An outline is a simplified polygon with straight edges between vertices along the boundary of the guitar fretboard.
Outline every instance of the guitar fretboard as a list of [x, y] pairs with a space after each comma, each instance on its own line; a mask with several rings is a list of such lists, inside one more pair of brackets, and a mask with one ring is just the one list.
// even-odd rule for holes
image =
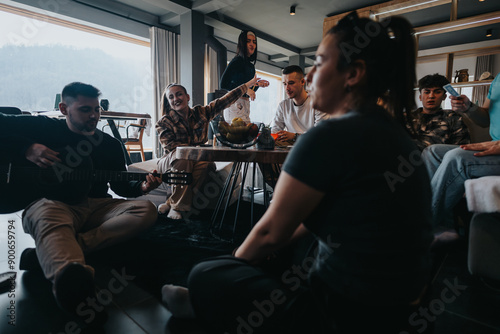
[[[78, 169], [73, 169], [63, 166], [56, 166], [53, 168], [14, 167], [8, 167], [4, 169], [7, 171], [7, 183], [13, 177], [18, 178], [24, 175], [29, 175], [38, 179], [53, 182], [107, 181], [115, 182], [126, 181], [145, 181], [147, 173], [123, 171], [100, 170]], [[190, 184], [192, 180], [192, 174], [183, 172], [169, 172], [162, 174], [152, 173], [154, 176], [161, 177], [163, 182], [173, 184]]]
[[142, 173], [113, 171], [101, 170], [75, 170], [70, 173], [66, 173], [64, 180], [67, 181], [84, 181], [88, 180], [99, 181], [117, 181], [115, 182], [124, 181], [142, 181], [146, 180], [146, 174]]

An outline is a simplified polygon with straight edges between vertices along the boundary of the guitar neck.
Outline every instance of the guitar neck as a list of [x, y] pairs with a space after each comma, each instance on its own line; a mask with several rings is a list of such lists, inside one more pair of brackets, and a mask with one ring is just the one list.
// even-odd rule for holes
[[[17, 167], [13, 168], [9, 165], [6, 169], [7, 183], [9, 183], [11, 173], [19, 177], [21, 175], [31, 175], [31, 176], [41, 180], [50, 180], [58, 182], [101, 181], [119, 182], [126, 181], [145, 181], [148, 173], [121, 171], [102, 170], [82, 169], [49, 168]], [[163, 182], [171, 184], [190, 184], [192, 181], [192, 174], [183, 172], [169, 172], [162, 174], [155, 173], [152, 175], [161, 177]]]
[[[84, 171], [90, 174], [88, 178], [97, 181], [109, 181], [113, 182], [128, 181], [145, 181], [147, 173], [132, 172], [124, 171], [118, 171], [96, 170], [91, 171]], [[75, 181], [81, 180], [85, 180], [85, 178], [79, 179], [78, 180], [75, 175]], [[72, 181], [72, 178], [67, 180]]]
[[53, 175], [55, 174], [59, 181], [109, 181], [113, 182], [128, 181], [142, 181], [146, 180], [146, 173], [139, 173], [123, 171], [98, 170], [78, 169], [74, 169], [70, 171], [58, 173], [50, 169], [34, 169], [20, 168], [18, 171], [24, 170], [24, 172], [28, 172], [28, 170], [42, 177], [45, 175]]
[[[65, 181], [83, 181], [85, 180], [102, 181], [118, 182], [123, 181], [145, 181], [146, 177], [149, 173], [122, 171], [92, 170], [75, 170], [73, 175], [69, 175], [65, 177]], [[155, 173], [150, 173], [154, 176], [161, 177], [163, 183], [176, 184], [190, 184], [192, 181], [192, 174], [183, 172], [168, 172], [163, 174]]]

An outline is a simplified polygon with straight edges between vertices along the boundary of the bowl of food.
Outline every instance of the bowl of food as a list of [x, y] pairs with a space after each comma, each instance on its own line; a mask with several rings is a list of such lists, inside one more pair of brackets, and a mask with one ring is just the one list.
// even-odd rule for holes
[[222, 118], [221, 114], [213, 119], [210, 123], [213, 132], [219, 142], [226, 146], [234, 148], [246, 148], [256, 144], [261, 128], [253, 123], [246, 123], [240, 118], [235, 118], [229, 123]]

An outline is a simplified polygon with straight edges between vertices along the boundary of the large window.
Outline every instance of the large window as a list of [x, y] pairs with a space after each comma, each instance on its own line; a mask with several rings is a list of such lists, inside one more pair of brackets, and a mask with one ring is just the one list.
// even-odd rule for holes
[[[83, 32], [80, 24], [77, 29], [52, 23], [62, 21], [49, 18], [45, 20], [0, 11], [0, 83], [0, 105], [18, 107], [23, 110], [33, 112], [54, 110], [56, 96], [66, 84], [76, 81], [92, 84], [101, 90], [103, 99], [107, 99], [110, 104], [110, 110], [115, 111], [153, 114], [152, 86], [149, 42], [131, 38], [120, 39], [107, 36], [95, 33], [96, 27]], [[145, 135], [144, 142], [146, 147], [152, 147], [152, 137]]]
[[256, 93], [256, 99], [250, 103], [250, 111], [251, 109], [250, 117], [253, 122], [262, 122], [267, 125], [270, 124], [274, 117], [278, 104], [283, 98], [283, 87], [280, 75], [279, 76], [260, 71], [257, 71], [257, 76], [270, 82], [269, 86], [265, 88], [260, 88]]

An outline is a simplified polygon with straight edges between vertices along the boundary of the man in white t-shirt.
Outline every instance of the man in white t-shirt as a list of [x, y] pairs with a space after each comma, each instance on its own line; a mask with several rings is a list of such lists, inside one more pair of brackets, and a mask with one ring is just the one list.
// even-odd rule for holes
[[307, 92], [304, 86], [305, 84], [304, 73], [301, 67], [296, 65], [292, 65], [284, 68], [282, 72], [282, 81], [286, 91], [288, 98], [279, 103], [272, 125], [272, 133], [278, 134], [277, 141], [292, 144], [296, 141], [299, 135], [304, 133], [308, 130], [313, 127], [322, 119], [326, 117], [326, 114], [313, 109]]

